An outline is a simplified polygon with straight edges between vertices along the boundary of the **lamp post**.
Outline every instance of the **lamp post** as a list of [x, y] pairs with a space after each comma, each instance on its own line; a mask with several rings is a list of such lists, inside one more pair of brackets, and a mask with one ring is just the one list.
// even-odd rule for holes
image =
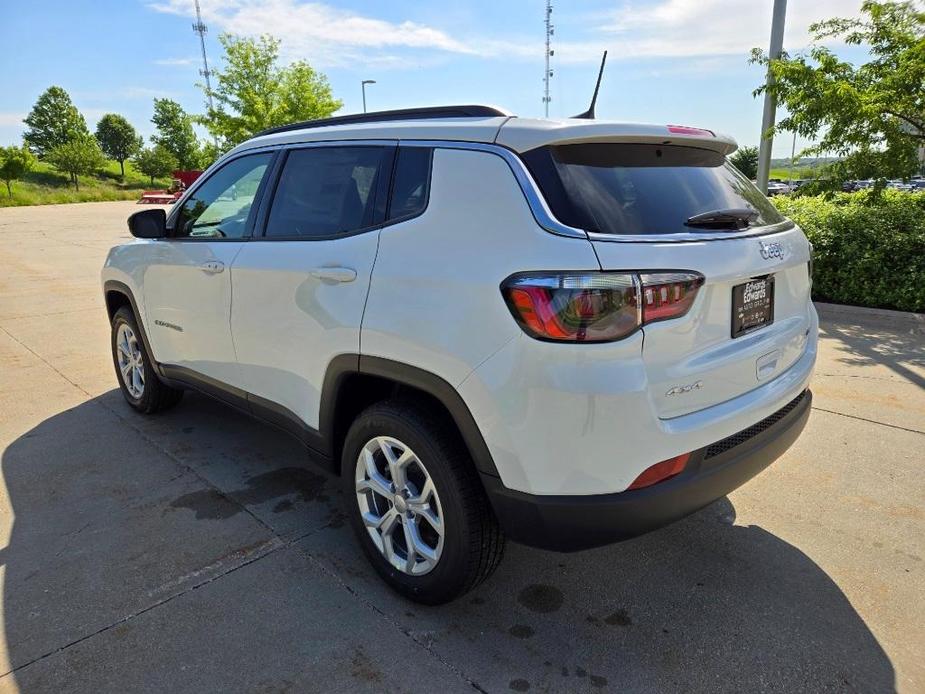
[[366, 99], [365, 89], [367, 84], [374, 84], [377, 82], [374, 80], [362, 80], [361, 84], [363, 103], [363, 112], [365, 113], [367, 112]]
[[[767, 194], [767, 188], [770, 164], [772, 141], [766, 134], [774, 125], [776, 112], [776, 99], [769, 89], [773, 84], [773, 77], [769, 68], [767, 73], [763, 115], [759, 145], [759, 157], [757, 177], [757, 186], [762, 193]], [[787, 0], [774, 0], [771, 30], [770, 45], [768, 55], [769, 59], [774, 60], [780, 58], [782, 50], [785, 18]]]

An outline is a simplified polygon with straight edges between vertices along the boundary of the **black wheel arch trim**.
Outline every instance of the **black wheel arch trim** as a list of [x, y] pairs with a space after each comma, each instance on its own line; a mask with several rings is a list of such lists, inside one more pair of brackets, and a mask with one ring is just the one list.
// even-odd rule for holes
[[[456, 388], [436, 374], [408, 364], [381, 357], [359, 355], [358, 360], [359, 373], [388, 379], [424, 392], [438, 400], [446, 409], [454, 421], [466, 446], [479, 472], [495, 477], [500, 477], [489, 449], [471, 412]], [[324, 402], [330, 402], [325, 397]]]
[[106, 280], [103, 287], [104, 291], [104, 301], [106, 305], [108, 317], [111, 323], [114, 312], [110, 312], [109, 308], [108, 295], [113, 292], [123, 295], [128, 301], [134, 316], [146, 353], [149, 357], [152, 365], [158, 375], [164, 376], [161, 366], [154, 357], [154, 353], [152, 349], [147, 335], [142, 316], [139, 310], [133, 293], [129, 286], [122, 282], [115, 280]]

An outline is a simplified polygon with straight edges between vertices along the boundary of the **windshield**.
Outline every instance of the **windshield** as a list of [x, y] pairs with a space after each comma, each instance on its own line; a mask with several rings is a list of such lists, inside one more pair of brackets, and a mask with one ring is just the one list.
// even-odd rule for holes
[[751, 227], [778, 223], [784, 219], [763, 194], [719, 153], [699, 148], [648, 144], [587, 143], [543, 147], [526, 152], [523, 157], [557, 218], [565, 224], [590, 231], [624, 235], [651, 235], [696, 232], [685, 223], [696, 215], [723, 210], [752, 210], [756, 213], [748, 222]]

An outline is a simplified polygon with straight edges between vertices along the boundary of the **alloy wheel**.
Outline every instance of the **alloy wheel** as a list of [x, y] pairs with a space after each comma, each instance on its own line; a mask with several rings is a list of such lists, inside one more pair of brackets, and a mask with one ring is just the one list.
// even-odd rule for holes
[[368, 441], [361, 450], [355, 466], [355, 485], [357, 501], [363, 522], [373, 542], [381, 554], [394, 568], [408, 575], [421, 576], [434, 569], [442, 554], [445, 528], [441, 502], [435, 485], [427, 469], [410, 447], [393, 437], [379, 436]]
[[144, 392], [144, 358], [133, 329], [127, 324], [123, 322], [118, 329], [116, 339], [118, 365], [122, 380], [132, 398], [140, 399]]

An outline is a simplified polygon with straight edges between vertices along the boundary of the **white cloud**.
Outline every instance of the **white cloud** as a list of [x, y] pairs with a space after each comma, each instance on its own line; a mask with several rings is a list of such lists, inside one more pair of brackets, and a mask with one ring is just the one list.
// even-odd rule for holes
[[[653, 5], [642, 6], [632, 2], [626, 2], [605, 17], [601, 32], [612, 37], [611, 43], [618, 57], [684, 57], [731, 54], [745, 55], [752, 47], [768, 48], [773, 0], [661, 0]], [[794, 2], [789, 5], [786, 18], [784, 48], [791, 52], [805, 48], [810, 42], [808, 27], [814, 22], [836, 16], [855, 16], [859, 14], [860, 0], [815, 0], [811, 2]]]
[[[204, 20], [212, 31], [248, 36], [270, 34], [280, 39], [282, 56], [288, 60], [303, 58], [320, 67], [362, 65], [380, 68], [405, 68], [441, 62], [455, 55], [522, 61], [542, 61], [542, 35], [474, 35], [457, 37], [447, 30], [410, 20], [391, 22], [321, 3], [298, 0], [200, 0]], [[702, 58], [711, 56], [738, 55], [744, 60], [750, 48], [768, 46], [772, 0], [623, 0], [615, 10], [575, 17], [573, 12], [554, 41], [555, 65], [597, 63], [604, 49], [610, 50], [610, 60], [645, 58]], [[793, 52], [808, 45], [808, 25], [831, 16], [857, 16], [861, 0], [806, 0], [790, 3], [784, 47]], [[148, 6], [157, 11], [191, 17], [195, 15], [193, 0], [156, 0]], [[710, 65], [700, 61], [689, 69], [693, 72], [708, 72]], [[182, 58], [157, 62], [178, 65], [196, 61]]]
[[[320, 66], [349, 64], [357, 60], [381, 62], [387, 65], [401, 63], [402, 57], [384, 52], [396, 49], [426, 49], [459, 54], [476, 54], [476, 49], [439, 29], [412, 21], [391, 22], [332, 7], [322, 3], [291, 0], [255, 0], [246, 3], [239, 0], [203, 0], [201, 4], [204, 21], [214, 30], [248, 36], [271, 34], [281, 40], [283, 53], [289, 58], [305, 58]], [[164, 0], [148, 5], [157, 11], [193, 17], [195, 11], [191, 0]]]
[[154, 65], [167, 66], [188, 66], [193, 64], [197, 61], [195, 58], [188, 57], [184, 58], [168, 58], [153, 60]]
[[22, 120], [28, 115], [24, 113], [6, 113], [0, 112], [0, 127], [19, 127], [23, 125]]

